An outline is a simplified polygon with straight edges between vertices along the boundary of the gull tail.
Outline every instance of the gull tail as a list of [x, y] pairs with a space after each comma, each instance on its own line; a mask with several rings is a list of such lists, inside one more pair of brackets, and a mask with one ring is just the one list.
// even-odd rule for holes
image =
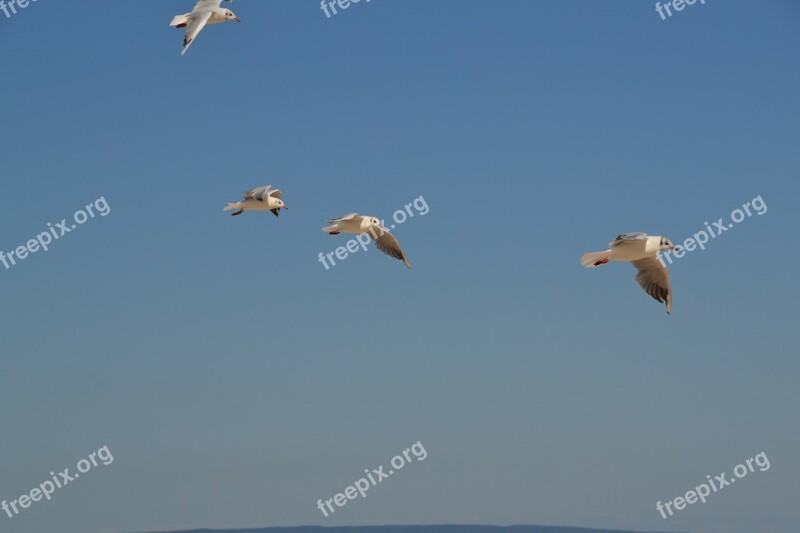
[[600, 266], [609, 262], [610, 255], [611, 251], [607, 250], [602, 252], [592, 252], [586, 253], [582, 256], [581, 261], [581, 265], [587, 268], [594, 268]]
[[235, 209], [239, 209], [240, 207], [239, 203], [238, 202], [236, 203], [228, 203], [226, 207], [225, 207], [223, 211], [233, 210]]
[[321, 230], [331, 235], [336, 235], [340, 233], [339, 228], [337, 225], [333, 225], [324, 228]]
[[171, 27], [175, 27], [182, 28], [187, 26], [189, 21], [187, 13], [182, 15], [178, 15], [173, 18], [170, 24]]

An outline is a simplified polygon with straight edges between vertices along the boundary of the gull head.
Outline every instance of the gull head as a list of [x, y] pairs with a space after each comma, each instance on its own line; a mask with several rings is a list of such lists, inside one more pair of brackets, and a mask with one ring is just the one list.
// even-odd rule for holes
[[674, 245], [668, 238], [664, 237], [662, 237], [660, 243], [660, 250], [672, 250], [679, 251], [680, 247]]
[[274, 203], [275, 203], [277, 209], [281, 209], [282, 208], [286, 210], [288, 210], [288, 208], [283, 201], [284, 200], [278, 199], [274, 199]]
[[242, 22], [241, 21], [231, 10], [227, 9], [225, 11], [225, 16], [226, 20], [234, 20], [238, 22]]

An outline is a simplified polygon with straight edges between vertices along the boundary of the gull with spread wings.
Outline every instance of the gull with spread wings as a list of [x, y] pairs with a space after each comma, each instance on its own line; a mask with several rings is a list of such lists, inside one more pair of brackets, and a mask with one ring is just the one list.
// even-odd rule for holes
[[282, 197], [282, 192], [278, 189], [272, 189], [271, 185], [266, 185], [252, 189], [244, 193], [242, 202], [230, 203], [223, 209], [226, 211], [236, 209], [237, 211], [231, 215], [233, 216], [241, 215], [244, 211], [270, 211], [278, 218], [281, 209], [289, 210], [285, 204]]
[[412, 266], [396, 238], [383, 226], [378, 218], [370, 216], [362, 216], [356, 213], [350, 213], [350, 214], [337, 218], [329, 220], [328, 223], [333, 225], [323, 228], [323, 231], [331, 235], [337, 235], [341, 233], [347, 233], [359, 235], [365, 234], [369, 235], [376, 244], [377, 248], [385, 254], [402, 261], [410, 269]]
[[[192, 11], [189, 13], [175, 16], [171, 21], [170, 26], [181, 28], [186, 28], [184, 39], [183, 49], [181, 55], [185, 54], [198, 35], [207, 24], [217, 24], [233, 20], [238, 22], [242, 22], [231, 10], [220, 7], [223, 0], [206, 0], [199, 0]], [[224, 0], [232, 3], [233, 0]]]
[[620, 262], [631, 262], [638, 271], [635, 279], [644, 290], [652, 297], [658, 301], [666, 304], [667, 314], [671, 313], [672, 299], [671, 284], [668, 270], [657, 254], [661, 251], [670, 249], [675, 250], [679, 249], [668, 239], [661, 236], [649, 236], [643, 232], [621, 234], [613, 241], [609, 243], [609, 249], [602, 252], [592, 252], [584, 254], [581, 259], [582, 267], [593, 268], [606, 264], [611, 261]]

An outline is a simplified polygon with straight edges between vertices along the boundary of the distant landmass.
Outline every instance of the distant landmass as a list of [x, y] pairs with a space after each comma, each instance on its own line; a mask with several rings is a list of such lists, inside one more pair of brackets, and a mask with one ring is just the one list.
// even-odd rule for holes
[[589, 529], [585, 528], [544, 526], [510, 526], [446, 525], [410, 526], [361, 526], [339, 527], [321, 527], [317, 526], [265, 528], [258, 529], [214, 530], [209, 529], [152, 533], [642, 533], [629, 530]]

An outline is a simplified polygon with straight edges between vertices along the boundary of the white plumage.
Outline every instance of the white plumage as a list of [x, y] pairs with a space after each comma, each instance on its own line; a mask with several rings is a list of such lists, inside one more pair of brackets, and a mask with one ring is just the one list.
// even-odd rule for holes
[[381, 223], [377, 217], [367, 216], [362, 216], [357, 213], [351, 213], [340, 217], [329, 220], [328, 223], [333, 225], [323, 228], [323, 231], [331, 235], [337, 235], [341, 233], [358, 234], [356, 235], [367, 234], [375, 242], [378, 249], [389, 256], [403, 261], [406, 266], [410, 269], [412, 266], [396, 238]]
[[243, 194], [243, 200], [235, 203], [229, 203], [224, 209], [224, 211], [232, 210], [236, 209], [238, 211], [231, 216], [236, 216], [241, 214], [245, 211], [270, 211], [277, 217], [280, 213], [280, 209], [289, 210], [283, 200], [282, 193], [279, 189], [273, 189], [270, 185], [266, 185], [249, 190]]
[[[222, 0], [199, 0], [195, 6], [192, 12], [175, 16], [171, 21], [170, 26], [181, 28], [186, 28], [183, 47], [181, 55], [185, 54], [200, 32], [208, 24], [217, 24], [233, 20], [238, 22], [242, 22], [231, 10], [220, 7]], [[234, 0], [223, 0], [231, 3]]]
[[581, 259], [582, 267], [593, 268], [612, 262], [631, 262], [638, 271], [636, 278], [637, 283], [651, 296], [658, 301], [666, 304], [667, 314], [671, 314], [672, 299], [671, 286], [669, 272], [657, 255], [661, 251], [671, 249], [675, 250], [679, 248], [674, 246], [669, 239], [661, 236], [649, 236], [644, 233], [627, 233], [619, 235], [614, 241], [609, 243], [609, 249], [602, 252], [592, 252], [584, 254]]

